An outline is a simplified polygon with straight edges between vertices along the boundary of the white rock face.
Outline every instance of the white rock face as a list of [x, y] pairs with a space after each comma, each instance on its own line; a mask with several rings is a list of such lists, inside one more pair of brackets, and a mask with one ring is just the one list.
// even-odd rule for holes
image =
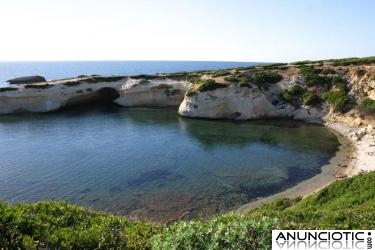
[[139, 80], [129, 79], [125, 85], [121, 86], [120, 93], [120, 97], [114, 101], [120, 105], [129, 107], [130, 106], [178, 106], [182, 101], [188, 87], [188, 83], [179, 81], [167, 80]]
[[182, 82], [170, 80], [156, 80], [150, 81], [138, 80], [127, 78], [122, 80], [107, 82], [88, 83], [83, 81], [77, 85], [66, 86], [67, 81], [62, 81], [47, 88], [40, 89], [20, 87], [18, 90], [12, 91], [0, 92], [0, 114], [7, 114], [25, 112], [39, 113], [53, 111], [73, 103], [84, 102], [97, 96], [99, 91], [105, 88], [109, 88], [117, 92], [120, 97], [113, 101], [122, 106], [169, 106], [173, 105], [178, 106], [183, 99], [188, 85], [186, 82]]
[[213, 118], [221, 118], [243, 120], [265, 118], [291, 118], [300, 120], [313, 121], [318, 122], [328, 111], [328, 107], [324, 104], [322, 108], [304, 107], [297, 109], [292, 106], [291, 105], [275, 101], [275, 96], [272, 90], [266, 91], [261, 91], [256, 87], [250, 88], [244, 87], [242, 88], [232, 87], [222, 88], [211, 91], [197, 93], [191, 96], [186, 96], [179, 108], [179, 115], [190, 117]]

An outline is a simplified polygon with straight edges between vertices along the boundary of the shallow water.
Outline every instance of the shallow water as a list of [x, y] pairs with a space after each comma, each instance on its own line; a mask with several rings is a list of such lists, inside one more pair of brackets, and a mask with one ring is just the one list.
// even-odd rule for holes
[[55, 113], [14, 116], [0, 116], [0, 199], [12, 202], [21, 201], [35, 201], [49, 199], [63, 199], [96, 209], [139, 218], [145, 218], [163, 222], [176, 219], [185, 212], [189, 212], [185, 218], [205, 217], [232, 209], [253, 199], [277, 192], [319, 173], [321, 168], [337, 150], [338, 144], [336, 137], [328, 130], [321, 126], [288, 121], [259, 121], [243, 122], [200, 120], [179, 117], [175, 108], [160, 109], [138, 108], [128, 109], [110, 105], [85, 108], [76, 108]]

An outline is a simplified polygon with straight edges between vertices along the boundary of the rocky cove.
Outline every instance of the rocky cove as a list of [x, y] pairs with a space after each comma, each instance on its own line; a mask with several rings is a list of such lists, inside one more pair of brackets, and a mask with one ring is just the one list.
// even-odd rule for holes
[[[237, 120], [277, 119], [284, 118], [322, 124], [334, 129], [351, 141], [352, 150], [347, 151], [334, 161], [334, 171], [329, 172], [329, 178], [321, 179], [312, 186], [310, 181], [303, 187], [304, 193], [289, 192], [288, 196], [306, 195], [322, 187], [337, 178], [343, 178], [364, 171], [374, 170], [373, 161], [374, 141], [373, 116], [355, 107], [365, 98], [374, 99], [374, 65], [334, 66], [331, 62], [319, 63], [310, 62], [303, 67], [296, 65], [275, 65], [212, 71], [132, 76], [115, 76], [111, 77], [93, 76], [83, 76], [71, 79], [50, 81], [45, 83], [19, 84], [0, 89], [0, 113], [5, 114], [47, 113], [66, 108], [74, 109], [84, 104], [113, 102], [122, 107], [178, 107], [178, 113], [184, 117]], [[176, 180], [169, 172], [157, 170], [146, 175], [157, 178]], [[343, 105], [330, 99], [326, 93], [334, 93], [343, 92]], [[199, 130], [199, 126], [189, 130], [189, 122], [178, 122], [188, 131]], [[178, 211], [172, 216], [176, 219], [182, 212], [176, 209], [176, 204], [171, 203], [170, 208]], [[135, 186], [143, 182], [143, 177], [131, 181]], [[154, 205], [153, 210], [163, 206], [149, 197]], [[190, 196], [186, 195], [185, 199], [187, 203], [193, 203]], [[146, 214], [140, 210], [137, 210], [136, 215]], [[122, 188], [114, 187], [113, 191]], [[236, 123], [230, 128], [235, 129]], [[197, 138], [204, 136], [199, 134]]]

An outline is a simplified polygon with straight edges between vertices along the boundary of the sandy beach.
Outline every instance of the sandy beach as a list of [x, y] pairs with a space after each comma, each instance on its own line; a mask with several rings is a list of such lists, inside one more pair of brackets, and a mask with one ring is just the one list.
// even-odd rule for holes
[[361, 173], [375, 170], [375, 129], [370, 125], [357, 128], [351, 128], [341, 123], [327, 123], [324, 125], [333, 131], [336, 135], [340, 144], [339, 149], [331, 159], [329, 164], [323, 166], [321, 173], [315, 176], [281, 192], [267, 197], [262, 197], [256, 200], [250, 202], [239, 207], [236, 211], [245, 213], [252, 209], [253, 209], [278, 198], [291, 198], [310, 195], [320, 190], [334, 181], [341, 178], [346, 178]]

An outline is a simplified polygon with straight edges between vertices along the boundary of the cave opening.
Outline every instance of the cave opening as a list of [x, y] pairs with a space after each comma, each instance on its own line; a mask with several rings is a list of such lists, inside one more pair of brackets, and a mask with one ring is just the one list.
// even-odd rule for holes
[[110, 87], [104, 87], [95, 91], [88, 89], [86, 89], [85, 93], [81, 94], [69, 99], [65, 104], [63, 109], [68, 109], [80, 107], [85, 108], [89, 108], [93, 106], [101, 106], [101, 105], [105, 106], [116, 105], [113, 101], [118, 98], [120, 97], [120, 96], [119, 92], [115, 89]]

